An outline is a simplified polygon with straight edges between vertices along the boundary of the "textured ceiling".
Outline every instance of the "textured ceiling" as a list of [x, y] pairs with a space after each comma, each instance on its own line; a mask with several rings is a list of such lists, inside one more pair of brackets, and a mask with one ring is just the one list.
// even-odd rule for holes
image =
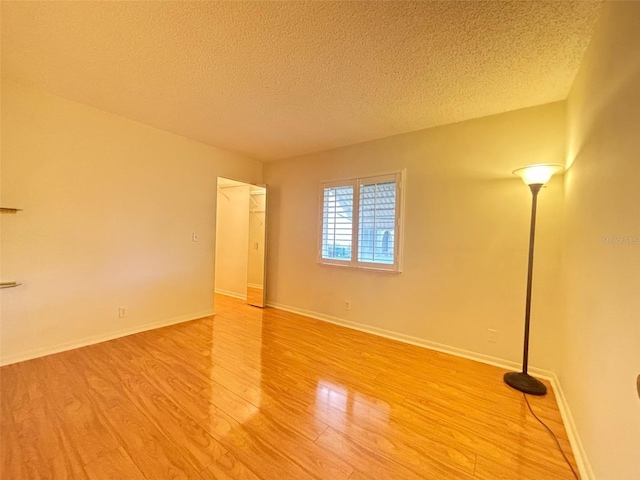
[[565, 99], [583, 57], [601, 2], [569, 1], [319, 2], [2, 2], [2, 76], [202, 142], [264, 160], [284, 158], [530, 106]]

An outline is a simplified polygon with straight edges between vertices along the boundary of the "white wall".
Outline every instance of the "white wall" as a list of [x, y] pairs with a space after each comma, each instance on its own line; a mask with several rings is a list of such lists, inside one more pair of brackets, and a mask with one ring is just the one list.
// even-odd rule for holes
[[[260, 163], [67, 100], [2, 81], [2, 204], [25, 209], [17, 215], [2, 215], [1, 279], [23, 281], [22, 287], [1, 290], [1, 361], [5, 363], [58, 350], [163, 323], [212, 313], [214, 265], [216, 182], [218, 174], [253, 183], [262, 182]], [[117, 318], [120, 305], [128, 306], [128, 317]], [[192, 231], [199, 234], [199, 243], [191, 242]]]
[[[569, 405], [596, 479], [604, 480], [636, 480], [640, 478], [640, 401], [636, 392], [636, 377], [640, 372], [640, 243], [640, 231], [640, 2], [611, 2], [606, 4], [584, 61], [571, 91], [568, 103], [568, 162], [571, 166], [565, 176], [565, 204], [564, 221], [566, 232], [563, 251], [566, 305], [565, 333], [562, 364], [559, 375]], [[630, 242], [606, 244], [603, 237], [632, 237]]]
[[[268, 229], [268, 302], [332, 317], [510, 361], [521, 361], [531, 194], [526, 186], [510, 172], [520, 166], [543, 162], [563, 163], [565, 152], [565, 103], [556, 103], [346, 147], [301, 158], [265, 164], [265, 180], [270, 188], [270, 213]], [[321, 182], [388, 172], [407, 168], [404, 252], [406, 266], [400, 275], [317, 265], [319, 188]], [[536, 260], [533, 292], [531, 362], [534, 366], [553, 369], [558, 363], [557, 325], [560, 320], [558, 285], [563, 178], [557, 177], [540, 193]], [[487, 328], [499, 331], [496, 345], [487, 341]], [[351, 311], [344, 309], [345, 300], [351, 301]]]
[[237, 297], [246, 298], [247, 291], [249, 229], [249, 210], [250, 204], [249, 195], [250, 185], [245, 185], [221, 187], [218, 191], [217, 215], [216, 219], [215, 286], [216, 292]]

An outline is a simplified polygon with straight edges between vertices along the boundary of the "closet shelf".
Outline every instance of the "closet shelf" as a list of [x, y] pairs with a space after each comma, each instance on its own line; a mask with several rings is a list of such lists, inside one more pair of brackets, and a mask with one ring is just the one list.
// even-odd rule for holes
[[4, 207], [0, 207], [0, 213], [14, 214], [18, 212], [23, 211], [21, 209]]
[[13, 288], [19, 286], [23, 284], [14, 281], [12, 282], [0, 282], [0, 289]]

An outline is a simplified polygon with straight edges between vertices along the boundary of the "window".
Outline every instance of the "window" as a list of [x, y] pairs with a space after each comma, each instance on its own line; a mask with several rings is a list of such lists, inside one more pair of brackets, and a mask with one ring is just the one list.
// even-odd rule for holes
[[396, 271], [400, 271], [399, 246], [401, 194], [401, 173], [395, 174], [328, 183], [323, 184], [321, 190], [321, 229], [319, 255], [319, 262], [323, 264], [338, 265]]

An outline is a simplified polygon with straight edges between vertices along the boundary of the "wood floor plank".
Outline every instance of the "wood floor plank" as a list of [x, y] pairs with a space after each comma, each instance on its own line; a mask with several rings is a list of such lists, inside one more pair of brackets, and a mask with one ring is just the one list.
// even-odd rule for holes
[[227, 453], [207, 468], [204, 476], [209, 479], [218, 480], [260, 480], [260, 477], [253, 472], [230, 453]]
[[256, 436], [252, 435], [240, 424], [220, 410], [214, 408], [214, 413], [207, 419], [201, 422], [204, 427], [246, 466], [261, 477], [269, 479], [297, 480], [311, 477], [311, 474], [289, 458], [286, 454], [280, 452], [277, 446], [273, 446]]
[[27, 467], [28, 469], [27, 459], [35, 457], [33, 444], [21, 445], [18, 425], [14, 423], [8, 423], [3, 425], [0, 431], [0, 450], [1, 454], [0, 473], [0, 478], [4, 477], [14, 479], [29, 478]]
[[321, 445], [306, 439], [295, 436], [291, 431], [264, 415], [259, 414], [252, 417], [242, 425], [254, 437], [263, 439], [268, 444], [276, 448], [289, 459], [317, 478], [323, 478], [340, 480], [348, 478], [354, 470], [349, 464], [338, 457], [333, 456]]
[[46, 400], [37, 403], [30, 410], [30, 416], [22, 421], [13, 425], [8, 429], [3, 427], [2, 436], [8, 433], [9, 443], [5, 451], [4, 440], [2, 454], [3, 460], [2, 478], [31, 479], [86, 479], [86, 475], [63, 426], [59, 423], [55, 411]]
[[106, 417], [121, 445], [140, 471], [149, 479], [200, 479], [199, 469], [195, 468], [180, 453], [178, 444], [164, 431], [153, 424], [145, 414], [130, 401], [125, 390], [127, 376], [122, 371], [114, 372], [117, 368], [113, 365], [111, 369], [103, 368], [93, 349], [83, 349], [85, 368], [84, 377], [91, 392], [96, 408], [106, 412]]
[[518, 460], [520, 461], [505, 463], [479, 456], [476, 467], [475, 477], [482, 480], [528, 480], [537, 478], [559, 480], [574, 480], [574, 476], [569, 468], [561, 468], [553, 467], [547, 464], [541, 459], [532, 458], [527, 454], [523, 453]]
[[[152, 380], [143, 375], [136, 372], [132, 365], [123, 364], [120, 359], [113, 362], [121, 370], [129, 373], [125, 382], [123, 391], [130, 403], [134, 405], [145, 415], [158, 431], [162, 431], [166, 437], [170, 438], [175, 448], [191, 465], [197, 471], [202, 470], [226, 453], [225, 449], [198, 424], [197, 419], [190, 416], [173, 400], [155, 387]], [[106, 365], [102, 365], [102, 369], [105, 369]]]
[[10, 424], [19, 420], [20, 416], [20, 411], [27, 407], [29, 403], [29, 399], [28, 388], [23, 378], [20, 374], [20, 368], [18, 364], [4, 366], [0, 370], [0, 396], [2, 417], [1, 415], [2, 424]]
[[29, 397], [30, 400], [42, 398], [46, 394], [46, 390], [44, 387], [44, 372], [38, 367], [38, 363], [34, 361], [30, 362], [21, 362], [16, 365], [26, 384]]
[[88, 464], [84, 468], [91, 480], [145, 480], [146, 478], [121, 446]]
[[[472, 474], [474, 469], [475, 461], [475, 455], [473, 451], [463, 448], [456, 444], [447, 444], [405, 433], [392, 428], [378, 429], [367, 429], [355, 423], [345, 421], [337, 415], [331, 414], [321, 417], [331, 427], [339, 431], [365, 448], [376, 452], [390, 460], [395, 458], [404, 465], [417, 472], [430, 468], [430, 465], [436, 462], [451, 466], [456, 471], [460, 471]], [[435, 424], [433, 428], [439, 428]]]
[[[432, 462], [428, 470], [417, 473], [403, 465], [384, 456], [377, 449], [372, 450], [362, 446], [358, 442], [330, 427], [317, 440], [318, 444], [322, 445], [329, 451], [352, 465], [355, 470], [351, 478], [357, 477], [374, 479], [372, 478], [406, 480], [422, 480], [426, 478], [446, 478], [445, 475], [451, 475], [454, 470], [444, 465], [440, 465], [436, 462]], [[460, 471], [455, 471], [456, 479], [463, 480], [470, 479], [473, 477]]]
[[[276, 480], [325, 479], [329, 480], [508, 479], [571, 479], [571, 471], [548, 433], [531, 414], [522, 395], [503, 384], [502, 369], [337, 326], [284, 311], [250, 307], [235, 299], [216, 295], [217, 315], [0, 368], [0, 477], [10, 479], [69, 478], [153, 480], [173, 479]], [[546, 396], [529, 398], [532, 410], [553, 429], [574, 468], [576, 462], [551, 388]]]
[[[499, 459], [503, 462], [517, 461], [523, 447], [533, 456], [539, 455], [561, 468], [565, 462], [558, 451], [549, 451], [549, 439], [547, 433], [528, 412], [526, 406], [522, 405], [520, 416], [497, 414], [495, 410], [484, 412], [469, 409], [465, 412], [458, 411], [458, 407], [451, 408], [456, 402], [422, 403], [417, 407], [408, 399], [403, 405], [394, 407], [394, 414], [407, 419], [412, 428], [420, 432], [431, 432], [439, 435], [448, 435], [458, 443], [481, 452], [488, 458]], [[504, 435], [504, 430], [516, 433], [525, 441], [514, 443], [511, 438]], [[521, 396], [515, 395], [512, 402], [517, 403], [523, 401]], [[431, 430], [432, 422], [437, 422], [440, 428]]]
[[[167, 365], [153, 357], [143, 355], [135, 358], [129, 358], [128, 362], [136, 369], [123, 368], [122, 371], [130, 372], [126, 374], [133, 377], [138, 373], [142, 374], [148, 379], [161, 391], [180, 405], [182, 409], [195, 419], [201, 420], [209, 416], [209, 402], [199, 392], [210, 385], [210, 381], [198, 371], [191, 369], [184, 365]], [[122, 346], [124, 351], [135, 351], [135, 346], [126, 344]]]
[[[37, 391], [46, 397], [46, 401], [54, 412], [62, 428], [84, 465], [116, 449], [119, 445], [102, 412], [94, 408], [93, 402], [83, 389], [84, 384], [77, 372], [79, 353], [71, 352], [62, 357], [51, 356], [42, 358], [40, 362], [35, 363], [38, 367], [38, 373], [30, 375], [27, 371], [33, 366], [27, 363], [21, 366], [27, 378], [32, 377], [38, 380], [39, 386]], [[30, 402], [36, 405], [41, 405], [38, 397]]]
[[101, 413], [96, 411], [86, 396], [80, 391], [68, 392], [63, 401], [55, 403], [56, 414], [74, 445], [83, 464], [87, 464], [116, 449], [120, 444], [106, 424], [106, 420], [102, 418]]
[[247, 401], [216, 382], [212, 382], [210, 387], [200, 393], [212, 404], [219, 408], [238, 422], [242, 423], [247, 419], [259, 413], [269, 417], [274, 421], [283, 424], [308, 440], [315, 441], [328, 426], [312, 415], [282, 396], [278, 398], [263, 390], [260, 401], [255, 405]]
[[119, 438], [123, 447], [139, 469], [149, 479], [156, 478], [160, 479], [169, 478], [179, 480], [200, 479], [199, 470], [193, 467], [178, 451], [177, 444], [167, 441], [163, 433], [156, 429], [150, 421], [141, 413], [132, 408], [123, 405], [109, 409], [109, 420], [112, 426], [119, 431]]

